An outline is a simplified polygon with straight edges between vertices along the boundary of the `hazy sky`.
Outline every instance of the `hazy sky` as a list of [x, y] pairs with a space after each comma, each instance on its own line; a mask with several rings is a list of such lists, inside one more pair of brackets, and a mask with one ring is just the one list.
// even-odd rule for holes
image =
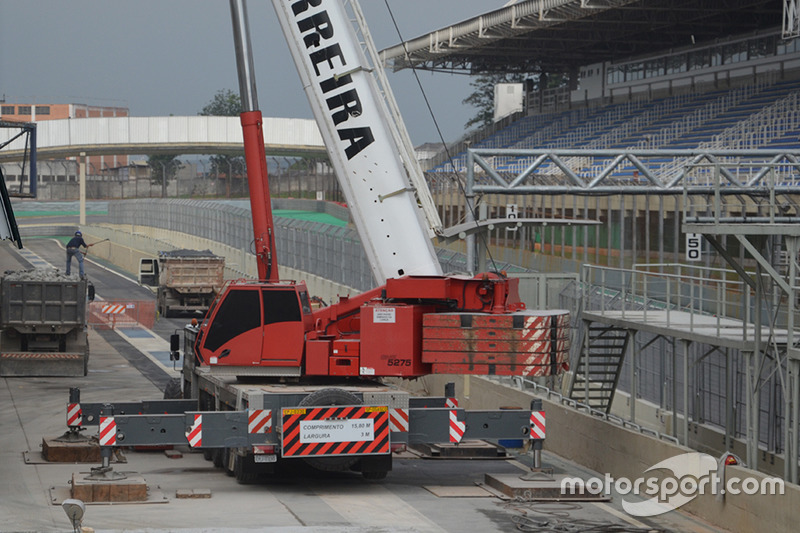
[[[21, 101], [40, 103], [79, 103], [128, 107], [133, 116], [194, 115], [221, 89], [238, 90], [229, 6], [226, 0], [0, 0], [0, 93], [8, 102]], [[313, 118], [269, 0], [248, 0], [260, 110], [265, 116]], [[387, 0], [405, 40], [503, 6], [506, 0]], [[419, 73], [446, 141], [454, 141], [464, 133], [463, 125], [475, 112], [460, 103], [471, 92], [467, 75]], [[414, 144], [439, 141], [433, 123], [410, 71], [387, 74]], [[384, 0], [360, 0], [378, 50], [400, 42]]]

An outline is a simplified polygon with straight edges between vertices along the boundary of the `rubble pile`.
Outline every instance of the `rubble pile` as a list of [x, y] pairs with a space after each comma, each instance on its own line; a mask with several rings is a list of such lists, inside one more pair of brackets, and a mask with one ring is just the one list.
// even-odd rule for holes
[[60, 270], [52, 268], [37, 268], [29, 270], [5, 271], [4, 276], [6, 280], [15, 281], [80, 281], [79, 274], [72, 274], [68, 275]]

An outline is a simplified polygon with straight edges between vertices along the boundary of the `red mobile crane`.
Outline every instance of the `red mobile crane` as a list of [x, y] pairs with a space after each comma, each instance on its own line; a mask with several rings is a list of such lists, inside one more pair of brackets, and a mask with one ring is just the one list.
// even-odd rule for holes
[[[258, 109], [244, 0], [230, 0], [243, 109], [242, 121], [259, 280], [232, 282], [226, 285], [200, 325], [186, 327], [182, 400], [153, 412], [174, 412], [154, 417], [145, 403], [136, 407], [138, 415], [125, 415], [131, 405], [81, 404], [73, 427], [99, 421], [102, 446], [141, 444], [186, 444], [206, 450], [207, 456], [245, 482], [283, 458], [300, 457], [323, 469], [356, 469], [371, 478], [382, 478], [391, 468], [391, 450], [411, 442], [458, 442], [466, 438], [518, 438], [528, 435], [530, 412], [509, 410], [470, 412], [445, 405], [445, 398], [416, 399], [381, 382], [382, 377], [412, 378], [432, 373], [541, 376], [561, 373], [568, 355], [569, 314], [565, 311], [527, 311], [518, 296], [518, 281], [496, 272], [471, 277], [443, 276], [430, 239], [441, 227], [401, 121], [391, 119], [394, 104], [386, 82], [374, 77], [378, 69], [366, 58], [374, 48], [364, 25], [360, 30], [366, 54], [340, 0], [272, 0], [368, 256], [379, 287], [312, 312], [305, 283], [279, 280], [261, 117]], [[362, 18], [356, 2], [348, 2], [357, 21]], [[72, 390], [70, 404], [74, 412], [80, 392]], [[177, 354], [179, 339], [173, 339], [173, 351]]]

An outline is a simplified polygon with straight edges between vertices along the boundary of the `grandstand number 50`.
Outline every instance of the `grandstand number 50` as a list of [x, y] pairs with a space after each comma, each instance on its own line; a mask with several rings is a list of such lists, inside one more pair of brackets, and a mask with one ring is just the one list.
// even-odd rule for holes
[[701, 235], [694, 233], [686, 233], [686, 261], [699, 261], [701, 258]]

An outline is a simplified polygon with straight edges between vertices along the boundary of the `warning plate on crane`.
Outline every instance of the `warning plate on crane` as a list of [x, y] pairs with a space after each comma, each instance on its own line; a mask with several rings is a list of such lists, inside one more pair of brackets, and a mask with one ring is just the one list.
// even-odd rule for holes
[[315, 408], [286, 408], [282, 410], [283, 433], [282, 446], [282, 457], [293, 457], [390, 454], [389, 437], [389, 414], [387, 406], [332, 406]]

